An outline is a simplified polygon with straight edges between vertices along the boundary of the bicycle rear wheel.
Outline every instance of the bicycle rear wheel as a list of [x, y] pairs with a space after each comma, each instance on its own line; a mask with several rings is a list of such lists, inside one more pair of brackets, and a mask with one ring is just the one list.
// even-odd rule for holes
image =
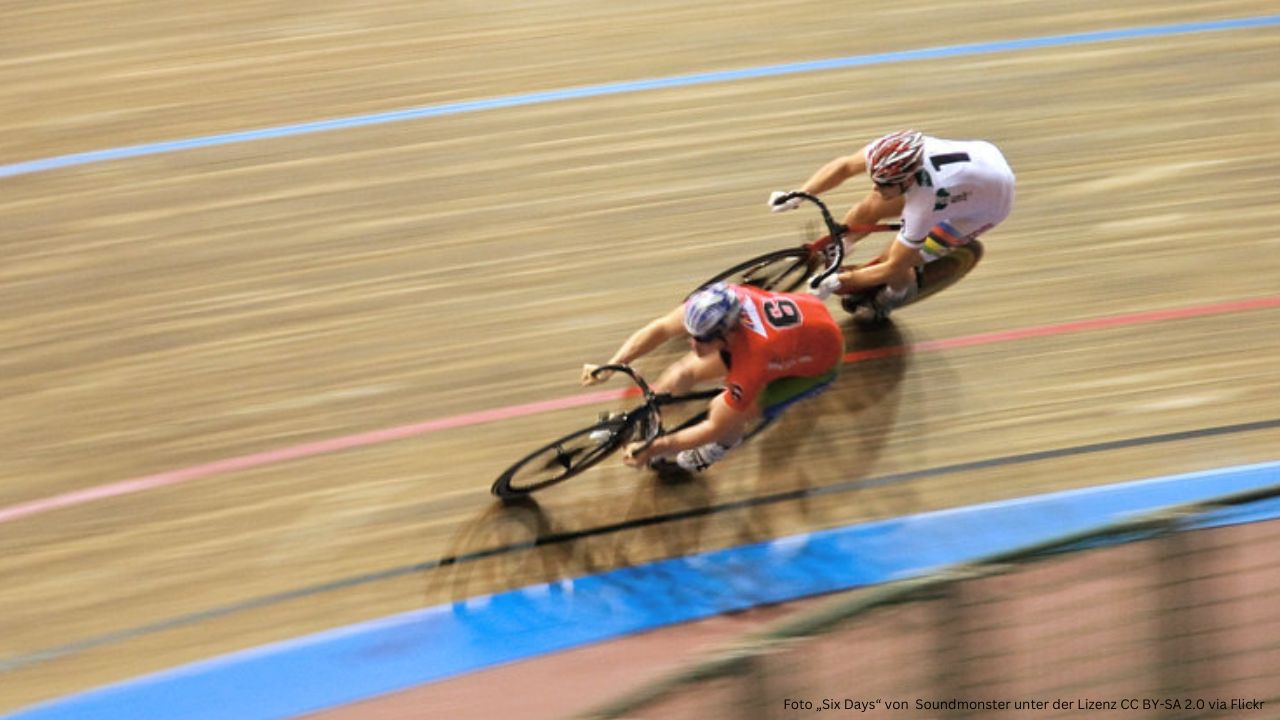
[[984, 248], [980, 241], [974, 240], [967, 244], [955, 248], [948, 253], [925, 264], [922, 270], [922, 279], [920, 292], [909, 304], [921, 301], [953, 285], [965, 276], [976, 266], [983, 256]]
[[520, 498], [565, 480], [589, 468], [617, 450], [630, 434], [631, 426], [624, 417], [605, 419], [555, 440], [521, 459], [500, 475], [491, 487], [492, 494], [503, 499]]
[[704, 287], [713, 283], [722, 281], [734, 284], [747, 285], [777, 292], [792, 292], [799, 288], [811, 274], [819, 270], [822, 262], [822, 256], [801, 247], [796, 247], [763, 254], [734, 266], [718, 274], [704, 283], [699, 287]]

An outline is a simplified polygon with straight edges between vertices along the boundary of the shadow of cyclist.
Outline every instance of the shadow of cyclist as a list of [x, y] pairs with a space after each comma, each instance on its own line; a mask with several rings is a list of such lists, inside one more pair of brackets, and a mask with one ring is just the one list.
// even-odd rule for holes
[[[851, 382], [832, 398], [840, 404], [840, 410], [852, 421], [843, 439], [837, 443], [841, 449], [838, 471], [828, 481], [846, 484], [869, 480], [888, 444], [900, 429], [904, 394], [915, 392], [915, 388], [904, 386], [901, 381], [918, 360], [912, 351], [914, 342], [909, 326], [891, 321], [879, 326], [870, 327], [859, 325], [849, 320], [847, 329], [848, 347], [844, 377]], [[913, 488], [908, 485], [880, 486], [874, 494], [859, 493], [863, 512], [868, 516], [881, 517], [919, 511], [920, 503]]]
[[[784, 505], [806, 518], [811, 516], [813, 491], [835, 483], [845, 483], [865, 478], [875, 465], [896, 424], [899, 406], [900, 383], [911, 360], [909, 342], [901, 328], [891, 322], [872, 328], [859, 325], [846, 316], [841, 325], [846, 338], [845, 360], [840, 376], [828, 391], [791, 409], [756, 439], [759, 455], [756, 495], [791, 492], [796, 500]], [[770, 518], [780, 511], [772, 505], [754, 508], [750, 517], [751, 535], [756, 538], [772, 536]]]
[[[849, 420], [844, 426], [848, 430], [840, 444], [845, 479], [850, 479], [848, 473], [861, 474], [876, 461], [897, 422], [900, 402], [900, 384], [912, 360], [910, 338], [900, 326], [892, 322], [871, 328], [862, 327], [848, 318], [843, 324], [847, 349], [840, 379], [825, 399], [832, 405], [825, 410]], [[848, 463], [851, 454], [856, 462]]]

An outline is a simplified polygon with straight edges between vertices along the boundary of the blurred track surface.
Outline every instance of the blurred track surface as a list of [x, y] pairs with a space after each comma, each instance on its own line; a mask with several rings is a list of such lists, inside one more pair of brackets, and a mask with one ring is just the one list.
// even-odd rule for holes
[[[822, 162], [896, 126], [998, 142], [1020, 177], [1015, 215], [989, 237], [986, 260], [961, 286], [902, 314], [888, 332], [850, 334], [851, 351], [1274, 296], [1280, 193], [1280, 30], [1264, 27], [889, 64], [589, 98], [203, 148], [9, 177], [2, 180], [5, 261], [1, 267], [1, 508], [133, 479], [454, 416], [575, 395], [578, 365], [606, 357], [626, 335], [725, 264], [796, 241], [809, 219], [766, 212], [768, 191], [796, 186]], [[850, 365], [836, 388], [695, 482], [668, 487], [613, 463], [543, 495], [537, 509], [496, 507], [486, 492], [493, 477], [522, 452], [614, 403], [474, 424], [251, 467], [0, 523], [0, 709], [277, 639], [492, 590], [865, 519], [1049, 490], [1276, 459], [1278, 311], [1274, 307], [887, 356]], [[930, 47], [1265, 15], [1270, 2], [1078, 4], [1049, 13], [1041, 2], [855, 8], [808, 2], [603, 5], [572, 0], [541, 3], [313, 3], [304, 14], [288, 3], [254, 0], [204, 9], [153, 2], [51, 3], [0, 10], [0, 163], [9, 164], [109, 148], [577, 86]], [[593, 535], [593, 528], [775, 493], [996, 458], [1176, 433], [1176, 440], [969, 470]], [[547, 536], [586, 532], [574, 541], [438, 567], [436, 561]], [[680, 349], [671, 347], [640, 364], [654, 373]], [[865, 189], [857, 183], [828, 195], [842, 206]], [[347, 580], [416, 565], [367, 583]]]

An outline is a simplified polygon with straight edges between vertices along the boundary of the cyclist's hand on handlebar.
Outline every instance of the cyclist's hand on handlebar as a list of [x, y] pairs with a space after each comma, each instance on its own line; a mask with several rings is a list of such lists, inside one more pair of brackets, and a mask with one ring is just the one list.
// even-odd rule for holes
[[643, 442], [635, 441], [628, 444], [624, 451], [623, 458], [624, 464], [632, 468], [641, 469], [647, 466], [650, 453], [650, 449], [646, 447]]
[[801, 204], [802, 200], [800, 197], [786, 197], [791, 193], [784, 191], [774, 191], [769, 198], [768, 204], [772, 212], [781, 212], [796, 209]]
[[595, 371], [601, 366], [594, 364], [584, 364], [581, 375], [581, 384], [584, 386], [590, 386], [605, 382], [615, 373], [611, 370], [597, 373]]

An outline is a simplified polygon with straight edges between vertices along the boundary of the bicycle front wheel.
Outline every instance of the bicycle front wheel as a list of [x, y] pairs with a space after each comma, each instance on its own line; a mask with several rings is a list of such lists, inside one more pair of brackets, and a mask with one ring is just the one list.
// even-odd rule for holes
[[810, 275], [820, 269], [822, 259], [820, 254], [812, 252], [805, 248], [797, 247], [767, 253], [738, 264], [718, 274], [701, 285], [703, 287], [721, 281], [733, 284], [748, 285], [775, 292], [792, 292], [800, 287]]
[[503, 499], [519, 498], [563, 481], [591, 467], [618, 449], [626, 440], [630, 427], [623, 417], [605, 419], [560, 438], [531, 453], [507, 469], [491, 486], [492, 494]]

